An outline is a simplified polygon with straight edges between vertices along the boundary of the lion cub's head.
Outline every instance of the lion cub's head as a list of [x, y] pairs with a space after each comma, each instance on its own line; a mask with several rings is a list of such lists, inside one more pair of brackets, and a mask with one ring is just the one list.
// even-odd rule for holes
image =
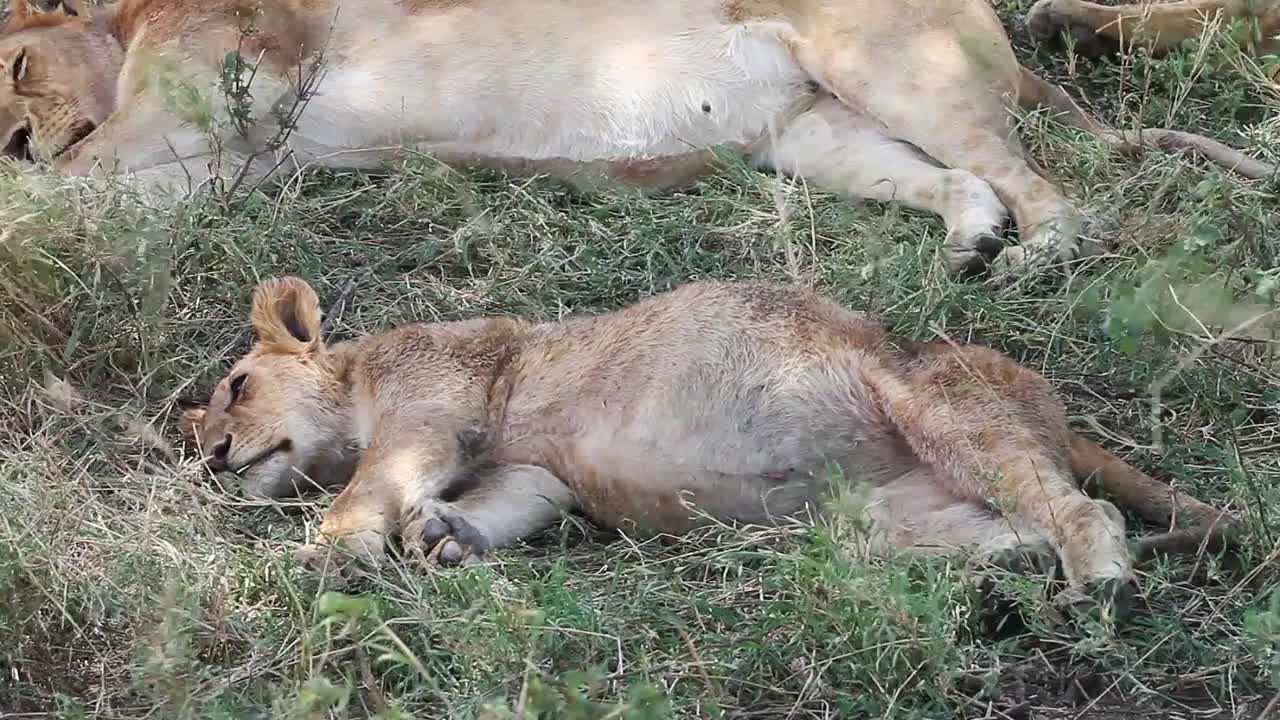
[[124, 50], [87, 8], [68, 0], [16, 0], [0, 31], [0, 141], [5, 155], [22, 160], [55, 160], [105, 121], [115, 107], [117, 78], [124, 59]]
[[258, 338], [251, 349], [216, 386], [207, 404], [187, 407], [179, 426], [196, 440], [210, 469], [239, 474], [249, 495], [259, 497], [285, 497], [309, 488], [339, 485], [348, 481], [356, 456], [347, 446], [349, 434], [349, 395], [340, 360], [321, 340], [321, 311], [316, 293], [305, 281], [297, 278], [267, 279], [254, 290], [250, 318]]

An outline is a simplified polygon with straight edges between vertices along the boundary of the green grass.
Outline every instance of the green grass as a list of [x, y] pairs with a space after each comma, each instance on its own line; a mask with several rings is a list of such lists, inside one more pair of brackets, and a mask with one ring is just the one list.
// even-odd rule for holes
[[[683, 193], [646, 198], [621, 194], [575, 195], [541, 181], [447, 172], [422, 158], [379, 180], [313, 173], [281, 193], [229, 207], [213, 199], [161, 211], [146, 209], [122, 190], [89, 196], [32, 191], [8, 178], [0, 186], [0, 712], [112, 718], [518, 717], [598, 718], [1129, 717], [1256, 717], [1280, 686], [1280, 518], [1280, 386], [1274, 341], [1204, 343], [1204, 330], [1173, 302], [1169, 288], [1213, 333], [1275, 300], [1280, 278], [1280, 181], [1245, 182], [1200, 162], [1153, 153], [1130, 160], [1039, 117], [1026, 117], [1024, 137], [1035, 156], [1097, 221], [1095, 231], [1113, 250], [1059, 283], [1027, 282], [1008, 288], [949, 278], [941, 269], [941, 222], [900, 207], [857, 203], [733, 167]], [[684, 539], [638, 543], [571, 520], [474, 568], [429, 571], [401, 564], [333, 595], [292, 563], [292, 549], [313, 533], [325, 503], [251, 504], [218, 487], [174, 430], [175, 398], [205, 393], [251, 340], [246, 320], [249, 289], [262, 278], [287, 272], [312, 280], [327, 305], [351, 282], [359, 290], [336, 330], [344, 337], [405, 322], [509, 312], [542, 319], [612, 308], [698, 277], [770, 277], [812, 284], [915, 338], [941, 333], [998, 347], [1054, 380], [1076, 421], [1133, 463], [1245, 519], [1248, 541], [1236, 555], [1161, 561], [1143, 568], [1144, 607], [1129, 625], [1069, 628], [1052, 623], [1042, 581], [1013, 582], [1026, 627], [992, 629], [960, 566], [941, 561], [876, 563], [846, 551], [840, 526], [704, 530]], [[1169, 58], [1085, 63], [1024, 46], [1016, 16], [1029, 3], [1009, 2], [1010, 29], [1026, 62], [1071, 87], [1108, 121], [1198, 129], [1272, 159], [1280, 158], [1277, 92], [1238, 70], [1240, 55], [1215, 41], [1195, 73], [1194, 50]], [[1152, 387], [1159, 382], [1164, 449], [1153, 449]]]

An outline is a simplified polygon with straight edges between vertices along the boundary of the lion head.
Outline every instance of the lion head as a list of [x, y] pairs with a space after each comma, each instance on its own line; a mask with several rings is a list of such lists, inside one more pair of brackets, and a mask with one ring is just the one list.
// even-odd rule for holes
[[321, 311], [315, 291], [299, 278], [267, 279], [254, 290], [250, 319], [258, 337], [248, 354], [233, 365], [229, 374], [216, 385], [207, 403], [187, 406], [180, 424], [185, 433], [196, 440], [210, 469], [238, 474], [250, 496], [271, 498], [290, 496], [309, 488], [326, 488], [346, 483], [355, 464], [355, 451], [349, 447], [349, 395], [340, 354], [330, 350], [321, 339]]
[[103, 123], [115, 108], [117, 80], [125, 54], [118, 41], [108, 33], [103, 18], [66, 0], [17, 0], [0, 30], [0, 142], [4, 142], [4, 155], [24, 160], [55, 160]]

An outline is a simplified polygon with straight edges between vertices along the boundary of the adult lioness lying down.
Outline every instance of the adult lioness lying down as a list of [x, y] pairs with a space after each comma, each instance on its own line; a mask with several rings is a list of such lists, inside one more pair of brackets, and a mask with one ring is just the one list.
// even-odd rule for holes
[[406, 326], [330, 346], [321, 339], [321, 309], [312, 287], [297, 278], [267, 280], [255, 289], [250, 316], [258, 340], [214, 390], [207, 406], [187, 409], [184, 420], [214, 470], [236, 471], [254, 496], [286, 496], [307, 485], [344, 486], [323, 520], [319, 542], [301, 553], [309, 563], [340, 549], [377, 564], [393, 536], [447, 564], [534, 533], [576, 509], [601, 525], [642, 532], [682, 533], [707, 517], [751, 523], [818, 512], [833, 466], [866, 490], [872, 553], [975, 551], [987, 560], [1058, 559], [1074, 598], [1087, 590], [1128, 601], [1135, 587], [1123, 518], [1112, 504], [1085, 496], [1075, 481], [1098, 472], [1102, 487], [1146, 517], [1166, 525], [1176, 515], [1190, 527], [1154, 541], [1220, 542], [1230, 522], [1210, 507], [1142, 474], [1068, 428], [1063, 407], [1045, 379], [989, 348], [906, 341], [888, 335], [875, 321], [800, 287], [762, 282], [696, 282], [607, 314], [539, 324], [507, 316]]
[[[948, 227], [947, 261], [953, 269], [980, 267], [1001, 249], [1000, 235], [1009, 212], [1019, 226], [1021, 243], [1000, 255], [1009, 265], [1078, 257], [1081, 215], [1022, 152], [1009, 107], [1048, 107], [1065, 113], [1064, 120], [1123, 146], [1130, 141], [1085, 115], [1065, 93], [1019, 66], [997, 16], [984, 0], [365, 0], [345, 6], [337, 0], [127, 0], [92, 10], [76, 0], [18, 0], [0, 35], [0, 136], [13, 156], [50, 159], [61, 172], [80, 175], [117, 164], [154, 184], [182, 189], [245, 165], [251, 177], [271, 171], [282, 159], [254, 152], [278, 137], [280, 117], [289, 117], [291, 162], [350, 168], [376, 168], [407, 144], [447, 160], [648, 189], [679, 187], [712, 167], [712, 149], [736, 150], [757, 164], [797, 175], [827, 189], [879, 200], [895, 200], [942, 215]], [[1140, 142], [1196, 151], [1251, 177], [1269, 176], [1275, 168], [1201, 136], [1152, 130]], [[220, 84], [229, 52], [255, 65], [247, 98], [230, 121]], [[323, 52], [322, 74], [310, 72], [317, 52]]]

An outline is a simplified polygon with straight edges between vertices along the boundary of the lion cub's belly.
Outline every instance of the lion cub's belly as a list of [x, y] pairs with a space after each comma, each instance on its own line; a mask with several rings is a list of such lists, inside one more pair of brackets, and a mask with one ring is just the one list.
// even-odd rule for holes
[[367, 39], [369, 47], [335, 62], [294, 136], [295, 149], [311, 154], [407, 144], [448, 156], [588, 161], [679, 156], [698, 149], [757, 141], [814, 93], [808, 78], [784, 45], [781, 26], [714, 24], [684, 17], [646, 17], [645, 3], [636, 3], [631, 17], [611, 18], [607, 27], [589, 37], [568, 37], [563, 27], [517, 32], [502, 28], [442, 38], [438, 19], [416, 19], [417, 32], [396, 34], [412, 40]]

